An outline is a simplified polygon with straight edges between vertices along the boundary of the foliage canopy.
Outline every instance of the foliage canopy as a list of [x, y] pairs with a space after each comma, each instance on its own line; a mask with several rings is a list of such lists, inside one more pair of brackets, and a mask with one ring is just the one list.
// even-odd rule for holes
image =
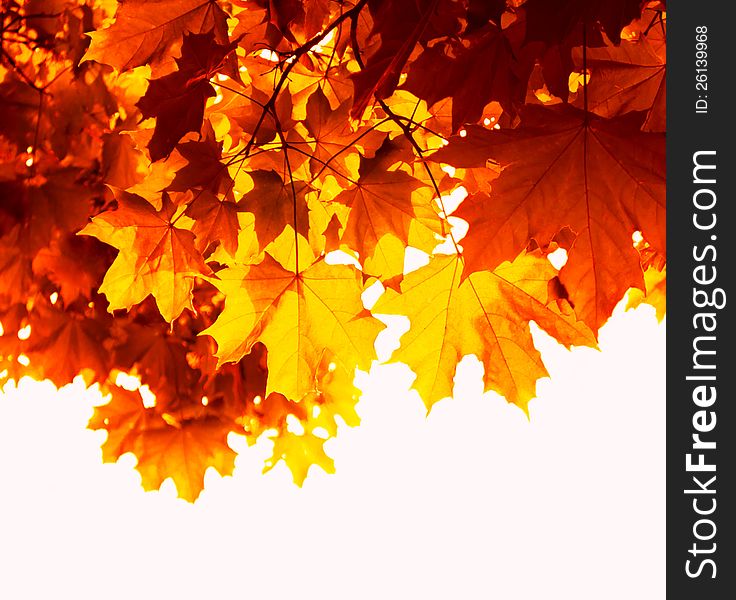
[[[546, 370], [530, 336], [530, 320], [565, 345], [596, 345], [597, 333], [626, 291], [633, 287], [632, 304], [646, 300], [664, 311], [665, 235], [665, 24], [664, 3], [635, 0], [230, 0], [31, 0], [3, 2], [0, 93], [0, 380], [28, 375], [64, 386], [80, 373], [112, 397], [96, 410], [89, 427], [106, 430], [105, 461], [133, 451], [147, 490], [172, 477], [182, 498], [197, 498], [208, 466], [228, 475], [235, 464], [228, 433], [275, 437], [274, 453], [266, 468], [284, 459], [300, 485], [312, 464], [334, 469], [322, 446], [342, 422], [356, 426], [354, 371], [371, 367], [382, 314], [405, 315], [411, 324], [393, 357], [416, 373], [415, 387], [428, 407], [452, 393], [455, 368], [464, 355], [475, 354], [484, 366], [484, 385], [525, 410]], [[407, 248], [426, 257], [426, 265], [405, 269]], [[365, 292], [376, 285], [385, 291], [373, 305]], [[547, 257], [554, 252], [568, 258], [558, 270]]]

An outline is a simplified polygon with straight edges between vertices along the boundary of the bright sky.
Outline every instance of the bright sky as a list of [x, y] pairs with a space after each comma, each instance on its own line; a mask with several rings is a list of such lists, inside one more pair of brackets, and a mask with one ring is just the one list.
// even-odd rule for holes
[[0, 599], [178, 599], [337, 600], [388, 599], [619, 600], [623, 598], [664, 599], [665, 511], [665, 332], [649, 306], [616, 315], [601, 331], [601, 352], [579, 348], [571, 354], [540, 332], [534, 337], [553, 378], [538, 383], [538, 398], [530, 403], [531, 421], [495, 394], [481, 395], [477, 361], [464, 360], [454, 399], [441, 401], [427, 418], [419, 398], [408, 390], [412, 376], [399, 366], [381, 366], [358, 382], [366, 390], [358, 407], [364, 423], [357, 429], [345, 429], [327, 446], [336, 463], [336, 476], [313, 468], [302, 490], [294, 486], [283, 463], [266, 476], [260, 473], [269, 443], [250, 448], [236, 439], [239, 455], [234, 478], [207, 474], [205, 492], [194, 506], [177, 499], [170, 481], [161, 492], [144, 493], [128, 455], [116, 465], [102, 465], [99, 447], [105, 434], [84, 429], [98, 395], [70, 385], [57, 394], [51, 386], [27, 381], [0, 396]]

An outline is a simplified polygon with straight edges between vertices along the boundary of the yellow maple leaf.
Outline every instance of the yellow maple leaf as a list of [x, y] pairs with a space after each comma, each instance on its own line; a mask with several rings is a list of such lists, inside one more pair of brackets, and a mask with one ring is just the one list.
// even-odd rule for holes
[[366, 311], [362, 305], [360, 275], [353, 267], [342, 265], [329, 265], [321, 259], [302, 272], [288, 271], [267, 253], [263, 262], [256, 266], [229, 268], [218, 274], [219, 278], [212, 280], [226, 296], [225, 308], [214, 324], [202, 332], [213, 337], [218, 343], [217, 355], [219, 364], [236, 361], [249, 352], [258, 340], [268, 348], [268, 365], [269, 375], [266, 393], [278, 392], [290, 398], [299, 400], [306, 394], [315, 390], [315, 374], [326, 350], [339, 357], [339, 361], [350, 370], [358, 367], [367, 369], [375, 357], [374, 340], [383, 325]]
[[266, 463], [263, 472], [265, 473], [271, 470], [280, 460], [284, 460], [287, 466], [291, 470], [294, 482], [301, 487], [312, 464], [318, 465], [328, 473], [335, 473], [334, 460], [326, 454], [323, 447], [325, 440], [308, 433], [299, 435], [286, 431], [274, 440], [274, 447], [272, 457]]
[[627, 304], [627, 309], [635, 308], [644, 303], [652, 305], [655, 309], [657, 318], [660, 322], [664, 318], [666, 311], [666, 267], [660, 270], [651, 265], [644, 273], [646, 293], [638, 289], [634, 288], [630, 289]]
[[373, 307], [373, 313], [400, 314], [410, 317], [411, 327], [401, 338], [401, 345], [392, 358], [407, 364], [417, 375], [414, 385], [429, 409], [437, 401], [452, 394], [456, 365], [466, 355], [475, 354], [483, 364], [485, 390], [494, 390], [526, 411], [527, 402], [536, 395], [536, 380], [547, 375], [538, 351], [534, 347], [528, 321], [533, 320], [565, 345], [595, 345], [595, 338], [586, 325], [560, 312], [554, 303], [548, 303], [548, 283], [557, 274], [550, 263], [538, 254], [522, 254], [512, 263], [505, 262], [492, 272], [475, 272], [461, 282], [463, 262], [459, 255], [435, 255], [428, 265], [407, 275], [401, 283], [401, 294], [389, 289]]

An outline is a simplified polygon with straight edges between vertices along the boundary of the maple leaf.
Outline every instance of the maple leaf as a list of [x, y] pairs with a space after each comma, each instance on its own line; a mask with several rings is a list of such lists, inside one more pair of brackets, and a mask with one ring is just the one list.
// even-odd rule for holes
[[267, 29], [256, 30], [260, 37], [269, 36], [276, 46], [281, 37], [296, 43], [296, 38], [309, 39], [321, 32], [326, 19], [330, 16], [331, 0], [252, 0], [248, 6], [248, 10], [237, 15], [240, 21], [239, 27], [252, 34], [258, 25], [266, 25]]
[[177, 150], [187, 161], [187, 165], [176, 171], [176, 176], [168, 187], [169, 191], [177, 191], [184, 192], [193, 188], [201, 188], [209, 190], [215, 194], [220, 193], [227, 196], [232, 200], [232, 191], [234, 183], [230, 177], [226, 166], [222, 164], [222, 151], [223, 143], [217, 141], [214, 131], [210, 122], [206, 120], [201, 128], [203, 141], [190, 141], [179, 144]]
[[[666, 93], [666, 66], [665, 59], [657, 54], [645, 36], [635, 41], [622, 41], [619, 47], [592, 48], [587, 50], [586, 63], [591, 72], [591, 77], [587, 93], [587, 109], [603, 117], [613, 117], [632, 111], [649, 111], [643, 128], [648, 131], [665, 131]], [[582, 66], [582, 48], [575, 48], [573, 52], [573, 60], [577, 66]], [[581, 107], [584, 103], [583, 94], [579, 94], [576, 104]]]
[[[406, 82], [402, 87], [432, 105], [445, 98], [452, 97], [452, 130], [456, 131], [465, 123], [478, 121], [483, 113], [483, 109], [490, 101], [497, 100], [508, 112], [515, 113], [515, 105], [522, 103], [526, 90], [526, 84], [520, 80], [513, 68], [514, 58], [510, 43], [500, 28], [491, 23], [469, 35], [461, 42], [452, 40], [445, 43], [438, 43], [426, 49], [412, 64]], [[468, 78], [468, 73], [474, 74]]]
[[492, 21], [499, 26], [502, 14], [506, 11], [506, 0], [468, 0], [467, 17], [468, 23], [466, 31], [471, 32], [486, 25], [490, 21]]
[[[227, 363], [216, 369], [216, 361], [212, 360], [210, 347], [215, 344], [210, 338], [199, 336], [196, 342], [207, 345], [207, 350], [202, 356], [203, 360], [212, 363], [209, 367], [199, 364], [200, 369], [207, 373], [202, 390], [208, 399], [207, 408], [216, 410], [243, 425], [245, 435], [251, 435], [261, 426], [265, 429], [272, 425], [266, 422], [273, 414], [271, 403], [273, 395], [266, 397], [265, 391], [267, 378], [266, 351], [262, 344], [256, 344], [250, 353], [236, 363]], [[260, 435], [261, 431], [257, 431], [255, 436]]]
[[[27, 0], [4, 9], [0, 131], [0, 380], [49, 377], [60, 387], [80, 373], [113, 395], [109, 405], [98, 408], [90, 426], [107, 429], [106, 459], [133, 451], [147, 489], [171, 475], [183, 497], [197, 497], [208, 465], [230, 473], [234, 454], [226, 445], [229, 431], [244, 433], [249, 444], [273, 436], [274, 450], [266, 469], [283, 459], [300, 485], [313, 464], [334, 470], [323, 444], [344, 424], [358, 425], [355, 368], [369, 369], [382, 325], [363, 305], [364, 292], [378, 280], [387, 291], [373, 309], [406, 316], [412, 323], [393, 359], [406, 361], [416, 373], [415, 387], [429, 406], [450, 393], [458, 360], [471, 353], [485, 366], [484, 385], [524, 408], [546, 372], [529, 334], [531, 320], [564, 344], [595, 345], [595, 334], [625, 291], [632, 306], [649, 301], [663, 317], [666, 284], [663, 138], [665, 115], [666, 14], [663, 3], [634, 0], [397, 0], [234, 0], [130, 0], [90, 2]], [[137, 378], [151, 395], [121, 390], [113, 382], [124, 373]], [[404, 275], [416, 250], [426, 253], [430, 264]], [[545, 257], [565, 250], [568, 262], [557, 272]]]
[[636, 290], [632, 290], [629, 297], [626, 308], [629, 309], [635, 308], [644, 303], [652, 305], [655, 309], [657, 318], [661, 322], [665, 316], [666, 308], [666, 269], [658, 270], [653, 267], [651, 267], [644, 272], [645, 285], [646, 291]]
[[50, 306], [44, 306], [34, 312], [31, 322], [33, 330], [33, 337], [26, 352], [32, 362], [42, 369], [43, 377], [50, 379], [59, 387], [67, 384], [83, 371], [89, 372], [88, 382], [103, 381], [109, 372], [109, 357], [102, 347], [102, 343], [108, 336], [110, 323], [99, 317], [91, 318], [68, 311], [60, 310]]
[[142, 181], [145, 176], [145, 168], [142, 164], [144, 157], [144, 153], [137, 149], [130, 135], [119, 133], [108, 133], [103, 137], [102, 160], [104, 167], [103, 181], [112, 186], [122, 189], [127, 189]]
[[309, 39], [313, 36], [324, 30], [324, 25], [326, 20], [330, 15], [331, 7], [332, 3], [331, 0], [303, 0], [304, 12], [304, 17], [302, 27], [306, 38]]
[[347, 185], [349, 179], [356, 179], [358, 175], [358, 168], [360, 157], [357, 144], [366, 147], [375, 147], [383, 141], [385, 134], [364, 127], [353, 132], [349, 122], [350, 101], [346, 100], [333, 110], [326, 96], [320, 87], [310, 96], [306, 106], [306, 116], [304, 123], [314, 143], [314, 148], [310, 160], [310, 169], [314, 178], [323, 173], [335, 175], [341, 185]]
[[635, 308], [644, 303], [651, 304], [655, 309], [657, 318], [660, 322], [664, 318], [666, 310], [666, 263], [663, 257], [650, 248], [640, 248], [642, 267], [644, 271], [645, 290], [635, 289], [629, 290], [626, 309]]
[[[251, 136], [255, 144], [265, 144], [272, 141], [276, 136], [276, 128], [273, 116], [269, 113], [264, 116], [262, 109], [269, 100], [267, 93], [253, 87], [249, 96], [245, 99], [241, 94], [237, 94], [224, 90], [223, 95], [223, 102], [217, 106], [227, 111], [231, 134], [237, 138], [243, 137], [243, 133]], [[282, 100], [278, 103], [281, 105], [286, 101]]]
[[456, 366], [465, 355], [475, 354], [483, 364], [485, 390], [497, 391], [509, 401], [526, 410], [527, 402], [536, 395], [536, 381], [547, 374], [538, 351], [534, 348], [528, 321], [533, 320], [565, 345], [595, 345], [595, 338], [587, 327], [572, 316], [563, 315], [550, 300], [547, 290], [556, 273], [547, 260], [536, 254], [522, 254], [512, 263], [503, 263], [492, 272], [486, 271], [473, 273], [462, 282], [463, 261], [458, 255], [434, 256], [428, 265], [405, 276], [401, 284], [401, 294], [389, 289], [371, 309], [377, 314], [399, 314], [408, 316], [411, 323], [410, 330], [401, 337], [399, 350], [394, 353], [392, 360], [406, 363], [416, 373], [415, 388], [429, 409], [437, 401], [452, 394]]
[[299, 435], [291, 433], [287, 431], [275, 439], [272, 457], [266, 461], [263, 471], [265, 473], [271, 470], [280, 460], [284, 461], [291, 471], [294, 481], [297, 485], [302, 486], [310, 467], [314, 464], [318, 465], [328, 473], [335, 473], [334, 460], [326, 454], [323, 447], [326, 441], [310, 433]]
[[622, 28], [641, 15], [642, 0], [563, 0], [553, 3], [542, 0], [528, 0], [525, 4], [527, 25], [527, 41], [539, 40], [549, 44], [560, 43], [577, 25], [590, 21], [599, 21], [608, 36], [614, 43], [619, 43]]
[[354, 87], [349, 78], [350, 72], [344, 63], [339, 63], [324, 70], [324, 65], [309, 55], [305, 55], [295, 66], [290, 73], [289, 89], [295, 104], [299, 106], [305, 106], [309, 98], [319, 90], [326, 96], [332, 107], [336, 109], [342, 103], [352, 101]]
[[442, 10], [453, 3], [449, 0], [400, 0], [392, 2], [384, 2], [380, 0], [369, 0], [368, 5], [373, 18], [373, 27], [370, 36], [380, 36], [381, 46], [367, 58], [364, 68], [351, 76], [354, 86], [354, 102], [351, 114], [355, 118], [360, 118], [373, 97], [381, 99], [389, 97], [397, 87], [401, 73], [417, 42], [442, 35], [453, 33], [457, 26], [457, 20], [450, 10]]
[[17, 381], [26, 375], [40, 381], [44, 377], [42, 365], [37, 365], [26, 360], [21, 363], [18, 359], [23, 356], [27, 358], [27, 351], [30, 343], [30, 339], [22, 339], [16, 334], [28, 324], [28, 311], [25, 304], [15, 303], [9, 306], [3, 306], [0, 312], [3, 327], [0, 331], [0, 383], [4, 383], [10, 379]]
[[332, 214], [326, 227], [322, 232], [325, 239], [324, 250], [326, 253], [340, 249], [340, 231], [342, 227], [341, 223], [337, 214]]
[[373, 345], [376, 336], [383, 326], [364, 309], [361, 299], [362, 288], [359, 275], [354, 268], [343, 265], [329, 265], [320, 259], [307, 269], [298, 273], [285, 269], [267, 254], [263, 262], [253, 267], [228, 269], [218, 274], [219, 279], [212, 282], [226, 294], [225, 308], [214, 324], [202, 332], [214, 338], [218, 345], [217, 355], [221, 363], [239, 361], [260, 340], [268, 349], [268, 383], [266, 393], [278, 392], [297, 401], [316, 388], [314, 376], [325, 351], [331, 351], [350, 371], [356, 367], [367, 369], [375, 356]]
[[[152, 162], [145, 156], [143, 160], [144, 164], [143, 168], [144, 176], [143, 180], [130, 187], [126, 188], [127, 192], [141, 196], [151, 203], [159, 211], [162, 205], [162, 192], [170, 187], [178, 171], [186, 166], [186, 160], [176, 151], [164, 161]], [[171, 195], [179, 199], [186, 197], [191, 197], [191, 194], [177, 194]], [[150, 140], [150, 135], [145, 135], [142, 146]], [[147, 134], [151, 134], [151, 130], [147, 130]], [[115, 185], [111, 189], [115, 189]]]
[[265, 17], [271, 25], [275, 27], [281, 35], [291, 41], [296, 41], [290, 30], [290, 25], [295, 21], [299, 19], [303, 19], [305, 14], [305, 8], [299, 0], [254, 0], [254, 4], [265, 9]]
[[113, 347], [114, 367], [126, 372], [137, 370], [142, 382], [157, 390], [167, 386], [177, 400], [185, 398], [198, 392], [197, 383], [200, 374], [188, 364], [187, 357], [187, 345], [182, 337], [168, 331], [163, 322], [158, 323], [150, 322], [143, 324], [134, 322], [125, 325], [123, 334], [119, 336]]
[[256, 417], [255, 424], [250, 427], [246, 425], [246, 429], [258, 436], [268, 429], [277, 429], [281, 431], [285, 430], [287, 423], [287, 419], [290, 415], [297, 418], [301, 421], [307, 419], [307, 408], [305, 403], [292, 401], [279, 393], [271, 393], [260, 400], [257, 404], [254, 402], [247, 411], [247, 415]]
[[162, 209], [158, 211], [148, 202], [139, 196], [125, 192], [118, 192], [118, 210], [104, 212], [94, 218], [79, 234], [91, 235], [121, 251], [107, 272], [98, 290], [108, 297], [110, 311], [121, 308], [129, 309], [152, 293], [164, 319], [171, 322], [186, 308], [192, 309], [192, 297], [193, 277], [211, 272], [194, 246], [194, 233], [175, 225], [183, 209], [174, 205], [164, 193]]
[[[464, 201], [455, 214], [470, 224], [469, 233], [462, 242], [470, 270], [491, 269], [523, 249], [532, 238], [544, 247], [562, 228], [567, 227], [578, 234], [560, 276], [568, 290], [577, 314], [595, 331], [606, 321], [615, 306], [629, 287], [643, 288], [643, 278], [638, 255], [631, 242], [634, 231], [641, 231], [647, 241], [660, 252], [665, 252], [664, 137], [656, 134], [641, 133], [637, 114], [603, 121], [565, 106], [551, 107], [528, 106], [522, 114], [523, 126], [515, 130], [488, 131], [480, 128], [468, 129], [466, 137], [459, 137], [433, 155], [433, 159], [459, 166], [479, 166], [486, 157], [498, 161], [503, 169], [500, 177], [494, 181], [492, 195], [478, 194]], [[527, 160], [535, 152], [535, 161]]]
[[188, 206], [185, 214], [194, 220], [192, 230], [196, 239], [196, 248], [203, 254], [210, 245], [219, 242], [228, 253], [235, 256], [238, 246], [238, 234], [240, 227], [237, 215], [241, 209], [236, 203], [229, 200], [222, 200], [207, 190], [198, 193]]
[[[362, 261], [364, 276], [370, 276], [378, 278], [384, 286], [395, 288], [403, 278], [406, 247], [405, 243], [393, 234], [387, 233], [378, 240], [372, 256], [368, 256]], [[433, 245], [437, 246], [435, 238]], [[415, 243], [415, 247], [419, 245]]]
[[589, 50], [593, 48], [606, 45], [603, 35], [594, 23], [586, 22], [583, 27], [576, 27], [559, 43], [546, 46], [542, 44], [529, 44], [529, 51], [537, 56], [547, 88], [555, 96], [567, 102], [570, 92], [570, 75], [575, 69], [575, 63], [572, 56], [573, 49], [585, 45]]
[[212, 417], [197, 419], [178, 420], [175, 415], [167, 413], [159, 414], [156, 408], [146, 408], [139, 391], [129, 391], [115, 386], [109, 403], [96, 408], [88, 425], [89, 429], [105, 429], [109, 435], [102, 446], [103, 462], [115, 462], [123, 453], [132, 452], [137, 458], [136, 469], [141, 473], [144, 490], [157, 490], [166, 478], [171, 477], [175, 483], [179, 497], [194, 503], [204, 486], [204, 475], [207, 468], [213, 467], [222, 475], [229, 475], [233, 472], [235, 453], [227, 444], [227, 435], [231, 430], [228, 424]]
[[29, 289], [33, 289], [34, 283], [31, 260], [18, 245], [20, 228], [16, 228], [7, 235], [0, 238], [0, 309], [25, 301]]
[[400, 148], [398, 152], [388, 139], [373, 159], [362, 157], [359, 171], [360, 177], [353, 187], [339, 193], [334, 200], [351, 208], [341, 239], [342, 242], [366, 258], [373, 257], [380, 240], [385, 234], [392, 234], [407, 244], [412, 223], [432, 233], [442, 232], [442, 223], [432, 203], [430, 188], [404, 171], [388, 169], [406, 156]]
[[83, 68], [78, 74], [70, 69], [57, 74], [42, 91], [23, 78], [15, 79], [12, 70], [0, 86], [0, 94], [4, 107], [3, 113], [0, 117], [0, 129], [5, 137], [12, 140], [20, 147], [48, 146], [60, 160], [71, 154], [82, 152], [95, 136], [90, 136], [90, 129], [97, 127], [104, 128], [117, 107], [115, 100], [105, 85], [104, 78], [99, 69]]
[[202, 34], [212, 31], [218, 43], [227, 43], [227, 16], [215, 0], [126, 0], [118, 5], [114, 23], [106, 29], [90, 33], [92, 41], [82, 60], [92, 60], [115, 67], [119, 71], [125, 71], [146, 64], [158, 65], [167, 59], [172, 49], [185, 33]]
[[94, 65], [83, 65], [78, 73], [70, 70], [58, 76], [48, 90], [52, 97], [46, 115], [53, 123], [48, 134], [52, 149], [60, 159], [71, 153], [77, 153], [75, 145], [87, 135], [92, 127], [104, 127], [107, 123], [107, 119], [117, 111], [117, 103], [106, 86], [101, 69]]
[[21, 227], [18, 235], [20, 244], [29, 257], [33, 258], [40, 249], [47, 247], [56, 234], [60, 232], [76, 231], [85, 224], [94, 206], [95, 198], [100, 189], [95, 186], [88, 185], [83, 181], [80, 169], [72, 167], [60, 167], [45, 177], [24, 180], [16, 179], [0, 183], [0, 195], [3, 201], [0, 205], [0, 223], [6, 214], [9, 220], [18, 220]]
[[36, 255], [33, 260], [32, 266], [34, 273], [44, 275], [59, 287], [61, 296], [66, 304], [72, 303], [80, 296], [91, 299], [100, 279], [110, 264], [104, 246], [92, 238], [80, 238], [68, 235], [51, 241], [49, 247], [41, 249]]
[[[0, 114], [0, 127], [3, 137], [11, 141], [19, 147], [26, 147], [33, 142], [35, 134], [34, 128], [30, 124], [37, 120], [37, 115], [39, 114], [40, 98], [39, 92], [24, 81], [17, 78], [12, 78], [9, 74], [0, 84], [0, 101], [4, 107]], [[39, 131], [42, 124], [39, 122]]]
[[238, 205], [240, 209], [253, 213], [256, 220], [255, 225], [260, 247], [264, 248], [278, 237], [284, 230], [287, 225], [296, 225], [297, 231], [304, 232], [309, 224], [307, 204], [303, 195], [310, 189], [302, 182], [293, 182], [294, 189], [284, 183], [280, 176], [273, 171], [257, 170], [249, 174], [254, 184], [254, 189], [243, 196]]
[[[356, 411], [356, 406], [360, 392], [354, 385], [354, 373], [347, 369], [333, 356], [326, 352], [316, 373], [317, 385], [318, 390], [309, 397], [308, 401], [312, 406], [311, 415], [307, 414], [309, 423], [310, 429], [322, 428], [331, 436], [336, 436], [338, 428], [337, 416], [346, 426], [355, 427], [360, 423], [360, 417]], [[314, 410], [315, 406], [319, 410]]]
[[93, 209], [98, 188], [83, 181], [80, 169], [64, 166], [53, 170], [48, 176], [22, 179], [14, 178], [8, 181], [0, 181], [0, 282], [0, 309], [7, 303], [26, 302], [29, 292], [35, 293], [38, 284], [34, 281], [32, 263], [39, 253], [46, 253], [49, 245], [54, 244], [57, 238], [66, 232], [78, 230], [87, 220], [90, 213]]
[[184, 36], [181, 58], [175, 59], [179, 69], [173, 73], [151, 81], [146, 93], [137, 103], [144, 118], [156, 117], [156, 125], [153, 136], [148, 146], [152, 162], [169, 156], [180, 139], [188, 132], [199, 132], [202, 126], [206, 99], [217, 95], [209, 80], [222, 65], [224, 59], [236, 46], [236, 42], [225, 44], [216, 43], [213, 31], [202, 34], [189, 34]]

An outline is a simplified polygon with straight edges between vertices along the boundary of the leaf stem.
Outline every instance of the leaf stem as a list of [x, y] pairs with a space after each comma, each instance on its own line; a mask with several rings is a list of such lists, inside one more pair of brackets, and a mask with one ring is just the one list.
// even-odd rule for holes
[[[367, 0], [360, 0], [352, 8], [341, 14], [321, 32], [291, 52], [284, 68], [266, 104], [257, 103], [262, 109], [249, 139], [244, 148], [234, 154], [223, 168], [235, 163], [237, 159], [241, 159], [240, 169], [244, 161], [249, 155], [256, 142], [256, 138], [269, 112], [277, 120], [275, 105], [280, 92], [288, 78], [291, 71], [297, 63], [299, 58], [310, 51], [316, 45], [323, 40], [336, 28], [340, 27], [343, 22], [350, 18], [357, 17], [367, 3]], [[194, 203], [200, 197], [199, 193], [190, 203]]]
[[583, 93], [585, 117], [586, 124], [588, 119], [588, 82], [589, 82], [587, 66], [587, 23], [584, 19], [583, 22], [582, 40], [583, 42], [582, 47], [583, 69]]

